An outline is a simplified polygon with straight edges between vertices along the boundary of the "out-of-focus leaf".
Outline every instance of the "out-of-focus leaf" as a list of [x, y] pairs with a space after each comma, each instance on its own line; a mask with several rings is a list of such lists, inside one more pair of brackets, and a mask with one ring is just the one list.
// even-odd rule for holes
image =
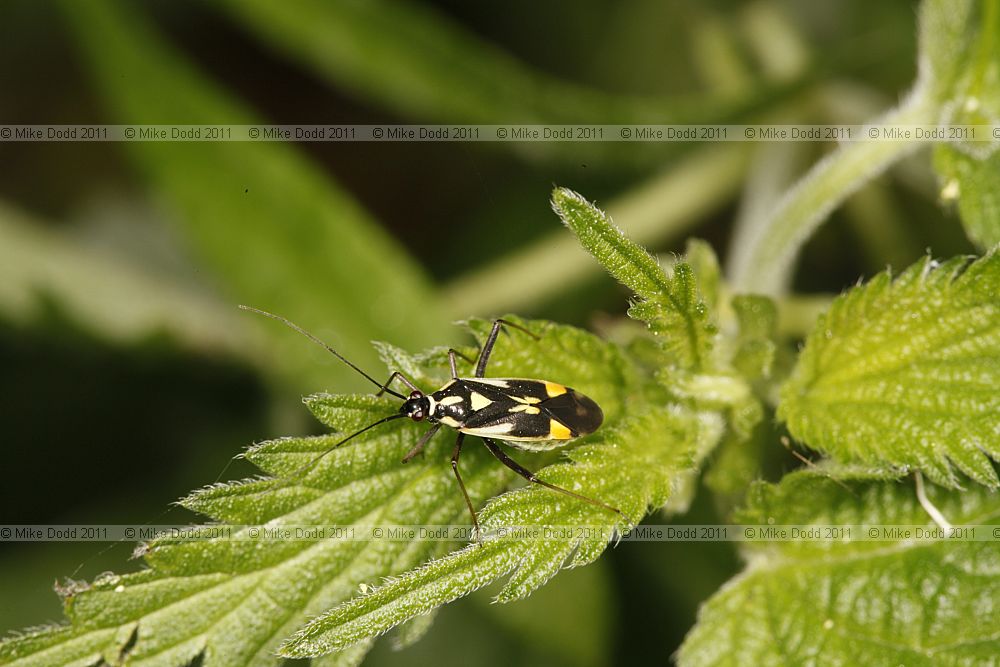
[[[199, 256], [210, 265], [228, 298], [278, 312], [322, 333], [335, 330], [331, 342], [369, 368], [375, 362], [367, 341], [381, 337], [419, 347], [441, 341], [447, 333], [427, 279], [405, 252], [370, 219], [354, 200], [293, 147], [275, 142], [228, 142], [138, 141], [127, 144], [155, 192], [168, 202]], [[112, 113], [123, 123], [224, 125], [255, 122], [253, 114], [194, 69], [155, 32], [134, 7], [127, 12], [117, 1], [63, 4]], [[317, 365], [319, 355], [307, 344], [268, 325], [273, 364], [312, 389], [321, 381], [328, 387], [332, 377], [358, 379], [334, 361]]]
[[29, 320], [36, 312], [38, 296], [42, 294], [53, 298], [71, 315], [99, 334], [115, 340], [127, 340], [156, 331], [167, 331], [187, 344], [200, 347], [223, 348], [235, 353], [245, 349], [248, 342], [237, 325], [235, 313], [219, 302], [186, 286], [173, 283], [122, 258], [79, 244], [0, 203], [0, 308], [6, 317], [18, 320]]
[[[946, 121], [952, 125], [990, 126], [997, 127], [1000, 122], [1000, 30], [1000, 4], [994, 0], [986, 0], [977, 6], [966, 3], [949, 3], [948, 12], [971, 13], [972, 17], [961, 25], [962, 32], [952, 38], [951, 50], [957, 77], [950, 103], [946, 107]], [[1000, 139], [995, 132], [979, 141], [966, 140], [959, 134], [936, 148], [934, 164], [943, 185], [942, 196], [945, 201], [957, 200], [959, 214], [967, 235], [981, 250], [986, 250], [1000, 243], [1000, 158]]]
[[[585, 667], [596, 667], [610, 663], [614, 626], [615, 584], [612, 572], [606, 561], [598, 561], [587, 567], [577, 568], [564, 572], [536, 591], [529, 597], [509, 605], [484, 604], [484, 611], [494, 623], [539, 649], [544, 654], [565, 663]], [[473, 595], [472, 600], [486, 598]]]
[[[672, 164], [670, 168], [608, 203], [607, 210], [637, 244], [661, 244], [676, 237], [703, 217], [719, 208], [737, 191], [744, 178], [749, 152], [747, 144], [729, 143], [695, 151]], [[464, 317], [470, 312], [501, 312], [535, 307], [599, 273], [601, 269], [580, 248], [578, 241], [555, 227], [551, 234], [514, 253], [461, 276], [443, 289], [443, 300], [454, 317]], [[533, 275], [533, 281], [523, 281], [523, 275]]]
[[[761, 110], [788, 98], [801, 82], [772, 85], [763, 80], [736, 96], [646, 97], [595, 90], [531, 70], [508, 54], [474, 36], [424, 4], [386, 0], [353, 1], [290, 0], [279, 5], [263, 0], [235, 0], [225, 3], [230, 13], [284, 52], [337, 83], [404, 113], [438, 123], [518, 124], [523, 123], [672, 123], [677, 124], [726, 122]], [[684, 148], [684, 143], [593, 142], [508, 143], [535, 157], [555, 156], [576, 161], [585, 156], [597, 168], [662, 160], [665, 153]]]
[[979, 249], [988, 249], [1000, 243], [1000, 160], [1000, 151], [981, 159], [977, 158], [951, 146], [945, 145], [938, 148], [935, 153], [935, 166], [944, 184], [944, 193], [949, 199], [957, 198], [960, 217], [968, 237]]
[[732, 362], [733, 366], [750, 381], [769, 377], [777, 348], [774, 340], [777, 318], [777, 310], [773, 301], [766, 297], [754, 295], [738, 295], [732, 299], [732, 306], [736, 314], [739, 326]]

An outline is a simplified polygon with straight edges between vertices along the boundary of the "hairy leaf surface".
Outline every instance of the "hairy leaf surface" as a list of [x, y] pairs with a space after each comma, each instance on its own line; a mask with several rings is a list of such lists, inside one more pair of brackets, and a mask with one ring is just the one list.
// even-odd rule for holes
[[[467, 594], [507, 575], [507, 583], [496, 599], [501, 602], [515, 601], [530, 594], [563, 568], [589, 564], [603, 552], [613, 531], [623, 529], [618, 515], [601, 508], [531, 485], [493, 500], [480, 516], [485, 534], [493, 536], [481, 544], [474, 544], [394, 579], [364, 596], [358, 597], [315, 620], [283, 646], [282, 654], [298, 658], [342, 649]], [[713, 416], [697, 416], [680, 409], [639, 412], [590, 437], [569, 453], [570, 461], [545, 467], [538, 475], [545, 480], [619, 507], [633, 522], [639, 521], [649, 508], [666, 504], [674, 487], [717, 439], [722, 426]], [[510, 527], [539, 528], [546, 526], [600, 529], [592, 533], [574, 531], [545, 540], [524, 537]]]
[[[705, 604], [678, 655], [680, 667], [811, 664], [995, 665], [1000, 651], [1000, 562], [994, 542], [984, 541], [909, 539], [888, 539], [876, 541], [800, 540], [748, 544], [746, 569]], [[863, 480], [845, 482], [848, 489], [812, 471], [789, 474], [779, 485], [757, 484], [751, 492], [749, 505], [738, 519], [745, 524], [807, 525], [860, 524], [920, 526], [929, 531], [937, 529], [917, 501], [912, 484]], [[1000, 496], [980, 486], [964, 494], [932, 486], [929, 497], [955, 525], [1000, 524]]]
[[[250, 526], [329, 525], [436, 525], [468, 523], [468, 514], [448, 462], [453, 440], [442, 432], [429, 444], [424, 455], [404, 465], [399, 462], [428, 426], [403, 420], [386, 424], [317, 459], [343, 436], [397, 410], [399, 400], [369, 396], [316, 395], [305, 401], [317, 417], [340, 433], [313, 437], [279, 439], [251, 447], [244, 456], [273, 477], [204, 487], [181, 502], [235, 532], [230, 536], [192, 540], [162, 538], [148, 545], [143, 554], [148, 568], [135, 574], [105, 576], [88, 586], [78, 586], [64, 598], [70, 626], [35, 631], [0, 643], [0, 662], [8, 665], [94, 664], [100, 657], [114, 664], [123, 650], [134, 665], [175, 665], [198, 659], [205, 665], [275, 665], [278, 645], [307, 621], [386, 578], [403, 573], [454, 548], [454, 542], [248, 539]], [[601, 402], [611, 433], [622, 427], [624, 402], [641, 396], [635, 372], [616, 347], [580, 330], [544, 322], [522, 322], [541, 337], [538, 342], [516, 330], [499, 336], [489, 369], [491, 375], [541, 377], [572, 385]], [[514, 475], [471, 439], [462, 455], [461, 472], [476, 506], [509, 485]], [[414, 357], [383, 344], [383, 357], [420, 370], [413, 377], [431, 391], [447, 379], [447, 357], [442, 349]], [[536, 512], [568, 511], [565, 501], [549, 491], [529, 496]], [[623, 485], [625, 472], [600, 483], [585, 477], [591, 469], [581, 463], [580, 474], [601, 493], [605, 483]], [[490, 323], [475, 320], [468, 325], [482, 341]], [[350, 650], [358, 661], [371, 642]], [[550, 474], [570, 486], [557, 465]], [[515, 456], [531, 467], [531, 454]], [[409, 627], [402, 640], [419, 629]], [[637, 518], [643, 513], [629, 504]]]
[[576, 193], [566, 188], [557, 188], [552, 195], [553, 208], [563, 221], [577, 236], [584, 247], [619, 281], [634, 291], [639, 298], [629, 310], [630, 316], [646, 322], [653, 333], [659, 337], [673, 365], [685, 370], [700, 371], [712, 367], [710, 356], [715, 328], [708, 316], [708, 309], [699, 294], [694, 272], [689, 264], [678, 261], [668, 273], [645, 249], [629, 240], [613, 223], [608, 215]]
[[792, 376], [782, 390], [778, 413], [796, 438], [843, 461], [919, 468], [940, 484], [958, 485], [952, 465], [978, 482], [995, 488], [999, 482], [990, 460], [1000, 458], [1000, 310], [1000, 256], [995, 252], [974, 262], [959, 256], [940, 265], [927, 258], [909, 268], [893, 281], [887, 271], [836, 299], [809, 337]]

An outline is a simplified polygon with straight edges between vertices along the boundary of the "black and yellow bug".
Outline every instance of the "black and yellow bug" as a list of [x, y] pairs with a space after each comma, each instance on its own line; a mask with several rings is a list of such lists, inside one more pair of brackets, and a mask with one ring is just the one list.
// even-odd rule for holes
[[[538, 336], [520, 325], [500, 319], [494, 320], [490, 334], [481, 349], [472, 378], [460, 378], [457, 371], [456, 356], [463, 356], [453, 349], [449, 349], [450, 381], [433, 393], [424, 393], [400, 371], [394, 371], [385, 383], [380, 383], [318, 338], [285, 318], [246, 305], [240, 308], [278, 320], [317, 343], [378, 387], [377, 396], [387, 393], [403, 400], [398, 413], [387, 416], [337, 442], [308, 465], [313, 465], [326, 454], [372, 428], [392, 420], [406, 417], [414, 421], [427, 421], [433, 425], [403, 458], [404, 464], [421, 452], [429, 440], [445, 425], [459, 432], [450, 462], [479, 536], [479, 526], [477, 516], [461, 476], [458, 465], [465, 437], [469, 435], [481, 438], [488, 450], [502, 463], [528, 481], [617, 513], [628, 523], [627, 519], [620, 510], [597, 500], [544, 481], [509, 457], [496, 441], [500, 440], [516, 448], [531, 451], [542, 451], [564, 446], [569, 440], [595, 432], [603, 422], [603, 412], [596, 402], [574, 389], [551, 381], [522, 378], [485, 378], [487, 365], [502, 326], [513, 327], [538, 340]], [[407, 397], [395, 391], [390, 386], [398, 379], [412, 391]]]

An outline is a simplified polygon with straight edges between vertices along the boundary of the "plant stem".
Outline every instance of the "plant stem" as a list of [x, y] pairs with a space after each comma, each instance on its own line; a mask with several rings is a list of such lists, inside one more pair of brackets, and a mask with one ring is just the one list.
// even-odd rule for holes
[[[753, 227], [736, 230], [742, 241], [735, 244], [728, 273], [734, 291], [777, 295], [787, 290], [796, 257], [801, 247], [834, 208], [862, 185], [900, 159], [920, 146], [917, 141], [859, 141], [844, 145], [814, 166], [776, 205], [774, 211]], [[922, 93], [926, 87], [918, 86], [902, 105], [884, 115], [876, 124], [889, 125], [908, 125], [934, 122], [938, 107]]]
[[[739, 188], [748, 160], [745, 144], [732, 143], [696, 152], [662, 175], [610, 203], [607, 209], [632, 240], [645, 245], [654, 245], [677, 236], [709, 211], [728, 199]], [[473, 273], [463, 275], [443, 288], [443, 303], [452, 317], [467, 317], [470, 313], [491, 314], [528, 308], [601, 271], [601, 266], [582, 250], [574, 237], [555, 227], [552, 234], [521, 251]]]

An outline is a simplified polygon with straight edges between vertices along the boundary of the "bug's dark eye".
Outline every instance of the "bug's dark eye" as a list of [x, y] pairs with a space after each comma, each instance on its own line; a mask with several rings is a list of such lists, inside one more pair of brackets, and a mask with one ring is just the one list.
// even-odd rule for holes
[[419, 410], [414, 412], [409, 416], [415, 421], [420, 421], [425, 418], [425, 414], [423, 410]]
[[412, 399], [420, 398], [424, 395], [421, 391], [417, 390], [413, 391], [412, 391], [409, 397]]

